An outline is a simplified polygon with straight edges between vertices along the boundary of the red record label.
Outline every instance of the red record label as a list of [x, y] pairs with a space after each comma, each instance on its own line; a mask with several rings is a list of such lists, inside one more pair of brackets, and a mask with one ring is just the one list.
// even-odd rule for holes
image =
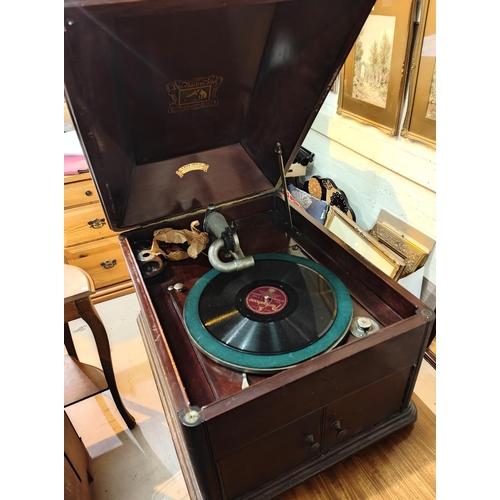
[[248, 293], [246, 297], [246, 306], [252, 311], [258, 314], [266, 315], [278, 313], [284, 309], [288, 303], [288, 298], [284, 291], [277, 288], [268, 286], [259, 286]]

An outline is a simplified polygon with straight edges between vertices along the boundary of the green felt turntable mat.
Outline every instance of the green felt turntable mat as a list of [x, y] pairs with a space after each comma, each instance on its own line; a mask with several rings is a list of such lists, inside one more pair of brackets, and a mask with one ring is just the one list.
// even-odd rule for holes
[[313, 270], [322, 276], [331, 287], [335, 295], [337, 309], [334, 321], [328, 330], [317, 340], [304, 347], [289, 352], [269, 354], [246, 352], [233, 348], [214, 338], [205, 327], [200, 317], [199, 307], [200, 299], [206, 287], [220, 272], [214, 269], [210, 270], [197, 281], [187, 296], [184, 309], [184, 321], [189, 335], [197, 347], [210, 358], [223, 365], [239, 371], [250, 373], [260, 373], [273, 372], [289, 368], [329, 350], [336, 346], [343, 339], [349, 328], [353, 313], [352, 302], [348, 290], [339, 278], [333, 273], [320, 264], [306, 258], [283, 254], [258, 254], [253, 256], [255, 261], [264, 260], [277, 260], [291, 262]]

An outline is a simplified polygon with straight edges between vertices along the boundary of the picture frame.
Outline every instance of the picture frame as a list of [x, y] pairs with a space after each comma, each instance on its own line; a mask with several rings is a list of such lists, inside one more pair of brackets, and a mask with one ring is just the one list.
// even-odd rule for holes
[[408, 70], [411, 54], [411, 44], [413, 36], [417, 4], [417, 0], [378, 0], [369, 16], [344, 64], [341, 73], [337, 113], [371, 125], [393, 136], [398, 135], [401, 122], [401, 114], [408, 75]]
[[417, 35], [410, 73], [408, 106], [401, 132], [401, 137], [421, 142], [436, 149], [436, 0], [423, 0], [420, 23]]
[[345, 214], [341, 210], [334, 206], [330, 206], [324, 226], [333, 234], [387, 275], [397, 281], [400, 277], [405, 268], [405, 260], [378, 241]]
[[402, 278], [414, 272], [423, 266], [428, 256], [426, 252], [406, 239], [391, 228], [382, 223], [376, 221], [375, 225], [368, 233], [378, 240], [377, 241], [386, 246], [399, 255], [405, 260], [405, 267], [400, 277]]
[[382, 244], [389, 248], [405, 260], [405, 268], [401, 274], [400, 278], [403, 278], [413, 273], [424, 266], [435, 245], [435, 240], [386, 211], [382, 209], [379, 213], [378, 217], [373, 226], [368, 232], [372, 236]]

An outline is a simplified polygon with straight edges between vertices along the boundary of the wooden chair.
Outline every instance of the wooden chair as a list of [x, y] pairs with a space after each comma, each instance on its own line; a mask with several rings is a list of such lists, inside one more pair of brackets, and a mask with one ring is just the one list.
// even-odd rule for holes
[[[129, 429], [133, 428], [136, 423], [134, 418], [125, 407], [121, 399], [116, 383], [112, 362], [109, 342], [106, 330], [89, 296], [96, 293], [92, 279], [85, 271], [75, 266], [64, 264], [64, 344], [68, 354], [64, 356], [64, 408], [109, 389], [118, 409]], [[78, 358], [68, 322], [81, 317], [91, 329], [97, 349], [102, 369], [81, 362]]]

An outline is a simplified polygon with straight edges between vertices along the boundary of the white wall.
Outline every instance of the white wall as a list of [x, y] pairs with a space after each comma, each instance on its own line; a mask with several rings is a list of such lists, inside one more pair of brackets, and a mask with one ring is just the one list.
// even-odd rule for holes
[[[314, 175], [330, 178], [334, 181], [338, 188], [344, 191], [352, 208], [356, 215], [356, 221], [363, 229], [368, 230], [374, 225], [381, 209], [385, 210], [435, 240], [436, 240], [436, 152], [433, 148], [399, 137], [391, 137], [376, 128], [337, 114], [337, 94], [330, 92], [302, 146], [315, 154], [313, 167], [307, 176]], [[424, 275], [432, 284], [436, 284], [436, 244], [425, 265]]]

